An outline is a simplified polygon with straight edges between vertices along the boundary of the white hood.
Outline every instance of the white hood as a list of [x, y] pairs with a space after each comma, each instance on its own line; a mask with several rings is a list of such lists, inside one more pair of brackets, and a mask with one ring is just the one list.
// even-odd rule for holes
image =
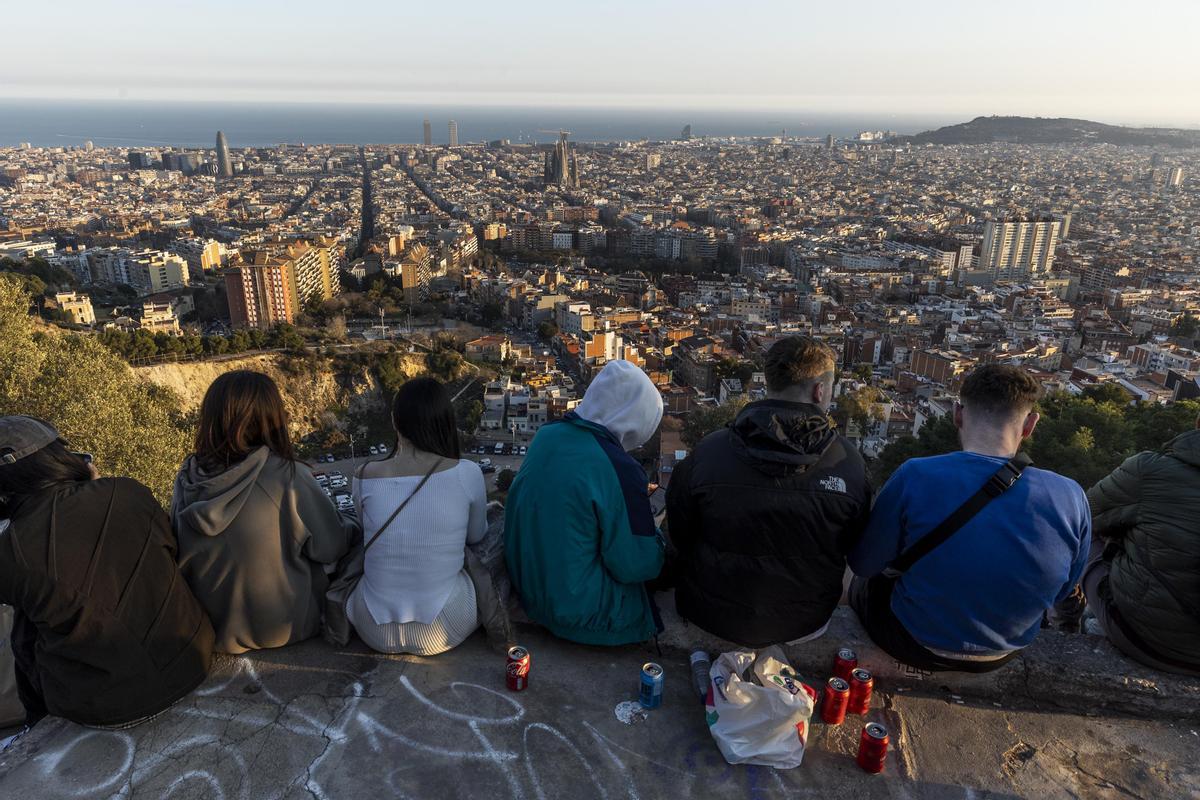
[[578, 416], [585, 420], [605, 427], [616, 437], [627, 452], [647, 442], [658, 427], [663, 415], [663, 399], [650, 378], [640, 369], [627, 360], [610, 361], [597, 375], [586, 390], [584, 398], [575, 410]]

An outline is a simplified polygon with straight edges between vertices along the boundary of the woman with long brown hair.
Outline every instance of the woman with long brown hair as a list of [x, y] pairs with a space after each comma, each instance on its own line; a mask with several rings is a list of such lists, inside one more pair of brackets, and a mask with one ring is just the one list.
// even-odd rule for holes
[[322, 601], [327, 584], [325, 565], [335, 564], [348, 549], [358, 524], [339, 514], [306, 465], [296, 460], [287, 430], [288, 417], [279, 390], [269, 376], [241, 369], [221, 375], [210, 386], [202, 402], [194, 453], [184, 461], [175, 482], [170, 515], [179, 541], [180, 569], [214, 624], [217, 651], [233, 653], [283, 646], [318, 634]]

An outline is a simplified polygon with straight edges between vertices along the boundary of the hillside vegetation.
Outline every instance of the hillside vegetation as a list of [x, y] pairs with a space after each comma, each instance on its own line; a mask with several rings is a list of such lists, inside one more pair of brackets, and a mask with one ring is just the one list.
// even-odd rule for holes
[[1110, 125], [1086, 120], [1067, 118], [1038, 118], [1011, 116], [989, 116], [905, 137], [899, 137], [897, 141], [919, 144], [939, 144], [950, 145], [1007, 142], [1030, 144], [1068, 144], [1161, 145], [1177, 147], [1200, 147], [1200, 130], [1161, 128], [1134, 128]]
[[74, 449], [91, 452], [102, 475], [131, 475], [149, 486], [164, 504], [169, 498], [173, 476], [189, 448], [192, 426], [177, 396], [166, 388], [139, 379], [122, 359], [93, 338], [46, 328], [29, 313], [32, 297], [16, 279], [0, 275], [0, 414], [29, 414], [52, 422]]

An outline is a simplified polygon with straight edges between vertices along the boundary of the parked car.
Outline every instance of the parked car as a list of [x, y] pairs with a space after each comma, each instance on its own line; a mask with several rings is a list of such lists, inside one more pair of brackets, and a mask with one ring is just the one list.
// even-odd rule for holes
[[329, 476], [322, 472], [314, 472], [313, 475], [319, 485], [323, 487], [328, 487], [330, 481]]
[[386, 454], [388, 451], [388, 447], [385, 443], [380, 443], [376, 446], [380, 454]]
[[489, 458], [483, 458], [478, 462], [481, 467], [484, 467], [492, 465], [492, 460]]
[[503, 443], [497, 442], [494, 447], [494, 452], [496, 455], [500, 455], [504, 453], [504, 448]]
[[526, 455], [527, 453], [527, 446], [523, 445], [522, 444], [519, 448], [519, 454], [522, 455]]
[[333, 454], [326, 454], [320, 459], [321, 463], [333, 463], [335, 460]]
[[371, 455], [376, 455], [378, 454], [378, 450], [376, 446], [372, 445], [371, 447], [370, 445], [369, 451]]
[[490, 464], [485, 466], [481, 465], [482, 472], [486, 474], [491, 473], [496, 471], [495, 465]]

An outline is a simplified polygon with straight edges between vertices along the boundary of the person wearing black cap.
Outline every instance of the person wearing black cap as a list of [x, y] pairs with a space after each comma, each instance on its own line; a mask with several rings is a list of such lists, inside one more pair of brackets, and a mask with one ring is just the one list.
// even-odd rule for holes
[[214, 637], [211, 625], [176, 567], [177, 544], [166, 515], [148, 488], [131, 478], [99, 478], [87, 454], [72, 452], [50, 424], [31, 416], [0, 416], [0, 602], [15, 608], [12, 642], [18, 692], [30, 725], [49, 713], [94, 727], [127, 727], [155, 716], [196, 688], [208, 674]]

